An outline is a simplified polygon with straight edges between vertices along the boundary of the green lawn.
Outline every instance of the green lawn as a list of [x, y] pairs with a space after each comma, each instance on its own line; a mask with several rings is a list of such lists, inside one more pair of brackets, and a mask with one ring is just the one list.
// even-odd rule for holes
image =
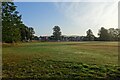
[[3, 77], [5, 78], [9, 77], [20, 78], [44, 78], [69, 78], [67, 77], [74, 78], [80, 78], [82, 79], [86, 77], [88, 78], [92, 77], [96, 78], [106, 78], [111, 76], [115, 76], [111, 78], [113, 78], [117, 76], [117, 78], [120, 77], [116, 75], [120, 75], [118, 65], [118, 43], [116, 42], [40, 42], [38, 43], [25, 43], [10, 45], [12, 44], [3, 44], [3, 55], [2, 53], [3, 59]]

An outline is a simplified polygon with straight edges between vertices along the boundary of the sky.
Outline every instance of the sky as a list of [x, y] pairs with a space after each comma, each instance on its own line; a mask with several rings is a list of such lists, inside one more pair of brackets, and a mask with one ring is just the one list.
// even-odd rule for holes
[[114, 1], [110, 1], [112, 2], [15, 2], [16, 7], [17, 5], [17, 9], [22, 15], [22, 19], [25, 25], [30, 26], [28, 27], [33, 27], [35, 31], [35, 35], [40, 36], [48, 36], [52, 35], [53, 29], [53, 27], [57, 25], [58, 26], [61, 28], [61, 31], [63, 35], [72, 35], [85, 36], [88, 29], [92, 29], [93, 32], [96, 37], [98, 32], [98, 31], [101, 27], [110, 28], [118, 28], [118, 2]]

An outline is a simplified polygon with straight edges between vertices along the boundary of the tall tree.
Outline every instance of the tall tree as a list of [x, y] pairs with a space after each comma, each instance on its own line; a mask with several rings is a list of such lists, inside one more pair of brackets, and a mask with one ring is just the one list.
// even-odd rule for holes
[[60, 27], [58, 26], [54, 26], [53, 31], [53, 35], [55, 40], [60, 40], [61, 38], [61, 34]]
[[92, 30], [90, 29], [86, 32], [87, 34], [87, 36], [86, 37], [88, 41], [93, 41], [95, 37], [93, 34]]
[[20, 40], [20, 33], [19, 35], [20, 32], [19, 27], [22, 22], [21, 21], [21, 15], [17, 14], [20, 12], [16, 11], [16, 7], [13, 2], [3, 2], [2, 5], [2, 38], [4, 42], [8, 42], [9, 43], [15, 42], [19, 40]]
[[100, 29], [98, 34], [99, 36], [99, 40], [103, 41], [107, 41], [110, 40], [110, 36], [109, 35], [108, 30], [103, 27], [100, 28], [102, 29]]
[[2, 5], [2, 36], [3, 42], [12, 43], [12, 42], [21, 41], [19, 40], [23, 41], [26, 40], [24, 41], [29, 40], [31, 40], [33, 36], [34, 32], [35, 33], [33, 28], [31, 27], [29, 27], [25, 26], [21, 20], [21, 14], [20, 16], [18, 11], [16, 11], [16, 7], [13, 2], [3, 2]]

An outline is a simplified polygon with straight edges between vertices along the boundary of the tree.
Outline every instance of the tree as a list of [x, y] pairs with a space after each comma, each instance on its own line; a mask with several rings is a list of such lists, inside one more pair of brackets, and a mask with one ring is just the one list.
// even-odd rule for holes
[[33, 39], [34, 37], [34, 35], [32, 35], [36, 33], [35, 32], [33, 28], [32, 27], [28, 27], [23, 24], [20, 29], [21, 33], [21, 41], [28, 41]]
[[19, 27], [22, 22], [21, 21], [21, 14], [20, 16], [18, 11], [16, 11], [16, 7], [13, 2], [3, 2], [2, 5], [2, 40], [5, 42], [10, 43], [14, 42], [19, 41], [21, 36], [20, 37], [20, 32]]
[[119, 33], [117, 29], [111, 28], [109, 29], [108, 30], [109, 36], [111, 41], [114, 41], [118, 40], [118, 35]]
[[93, 34], [92, 30], [90, 29], [86, 32], [87, 34], [86, 39], [89, 41], [93, 41], [95, 37]]
[[21, 20], [21, 14], [20, 16], [18, 11], [16, 11], [16, 7], [13, 2], [3, 2], [2, 5], [2, 35], [3, 37], [2, 38], [3, 42], [11, 43], [16, 42], [22, 40], [20, 41], [32, 40], [33, 36], [34, 32], [35, 33], [33, 28], [31, 27], [29, 27], [25, 26]]
[[117, 41], [120, 41], [120, 28], [118, 28], [116, 29], [117, 35]]
[[21, 24], [20, 29], [21, 41], [25, 41], [26, 39], [26, 28], [28, 27], [23, 24]]
[[108, 30], [103, 27], [100, 28], [102, 29], [100, 29], [98, 34], [99, 36], [99, 40], [103, 41], [107, 41], [110, 40], [110, 36], [109, 35]]
[[53, 35], [55, 40], [60, 40], [61, 39], [61, 35], [60, 28], [59, 26], [54, 26], [53, 31]]
[[29, 36], [30, 36], [29, 38], [31, 41], [34, 36], [33, 34], [35, 34], [35, 32], [33, 28], [31, 27], [28, 28], [29, 32]]
[[34, 40], [39, 40], [39, 37], [38, 36], [34, 36]]

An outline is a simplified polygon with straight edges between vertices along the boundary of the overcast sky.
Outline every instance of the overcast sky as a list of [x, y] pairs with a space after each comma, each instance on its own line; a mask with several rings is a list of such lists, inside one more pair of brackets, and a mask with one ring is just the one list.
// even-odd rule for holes
[[88, 1], [90, 0], [83, 0], [87, 2], [80, 1], [82, 2], [16, 2], [15, 5], [17, 6], [17, 10], [22, 14], [22, 19], [23, 21], [26, 25], [34, 28], [37, 36], [44, 35], [52, 35], [52, 28], [56, 25], [60, 26], [61, 30], [63, 35], [78, 35], [83, 36], [81, 35], [86, 35], [86, 32], [88, 29], [92, 29], [93, 33], [97, 36], [98, 31], [101, 27], [110, 28], [117, 28], [118, 26], [118, 2], [113, 0], [109, 0], [109, 2], [107, 2], [107, 0], [102, 1], [98, 0], [98, 2], [94, 2], [94, 0], [92, 0], [93, 2]]

